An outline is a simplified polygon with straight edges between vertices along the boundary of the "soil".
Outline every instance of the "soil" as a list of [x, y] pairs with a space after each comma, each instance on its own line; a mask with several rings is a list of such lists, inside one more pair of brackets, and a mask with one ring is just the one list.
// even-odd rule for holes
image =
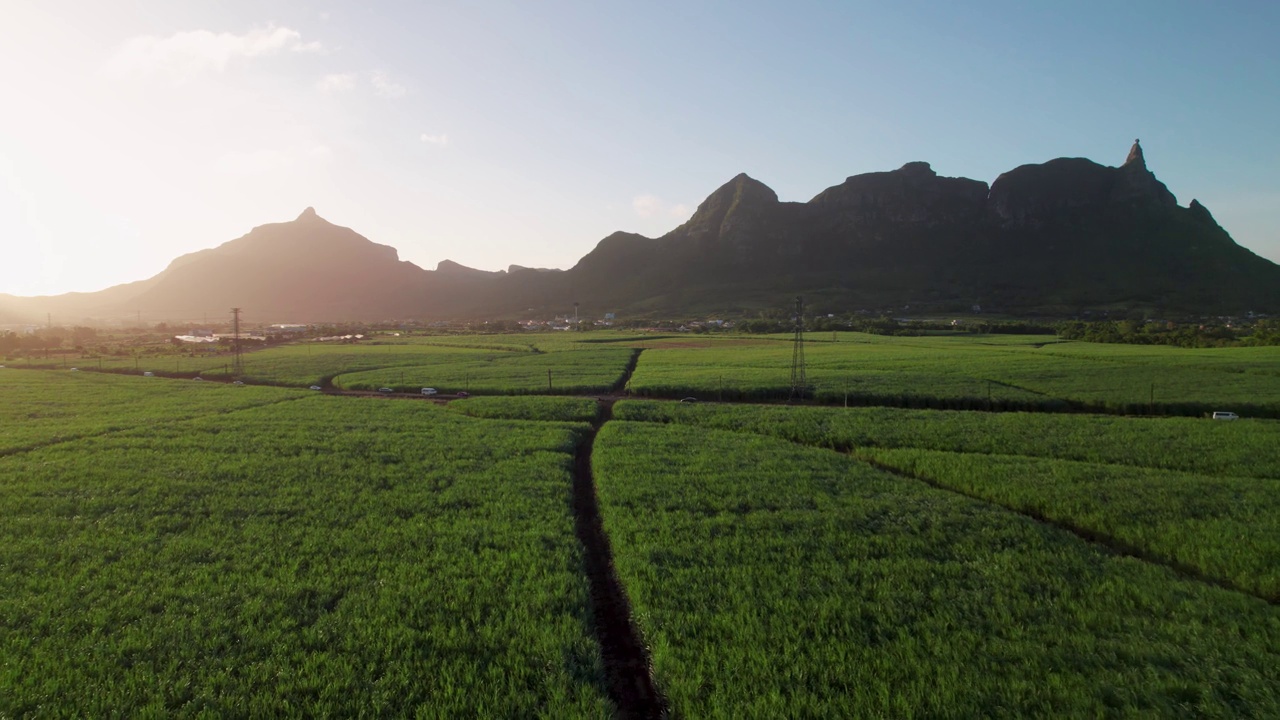
[[613, 399], [604, 399], [600, 418], [582, 438], [576, 452], [573, 486], [573, 506], [576, 534], [585, 551], [584, 564], [589, 583], [594, 626], [603, 661], [608, 692], [620, 718], [668, 718], [667, 704], [657, 687], [648, 650], [633, 619], [629, 601], [616, 574], [610, 544], [602, 525], [591, 466], [592, 449], [598, 428], [611, 418]]

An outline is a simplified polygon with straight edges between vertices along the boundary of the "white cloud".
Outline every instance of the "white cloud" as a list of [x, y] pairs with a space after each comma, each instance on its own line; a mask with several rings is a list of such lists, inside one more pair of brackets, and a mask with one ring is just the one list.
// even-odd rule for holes
[[402, 85], [391, 80], [385, 72], [378, 71], [371, 74], [371, 83], [377, 96], [393, 99], [401, 98], [407, 94], [407, 89]]
[[650, 194], [642, 194], [633, 198], [632, 207], [636, 214], [643, 218], [650, 218], [668, 216], [680, 219], [688, 217], [691, 213], [688, 206], [684, 204], [668, 204], [657, 196]]
[[210, 71], [223, 72], [234, 60], [258, 57], [285, 52], [316, 52], [323, 49], [318, 42], [304, 42], [298, 31], [283, 27], [268, 26], [264, 28], [254, 28], [241, 35], [200, 30], [179, 32], [168, 37], [140, 36], [129, 39], [119, 47], [103, 68], [106, 74], [117, 77], [160, 74], [180, 83], [200, 73]]
[[652, 217], [660, 214], [662, 203], [661, 199], [654, 195], [647, 194], [638, 196], [632, 199], [632, 207], [639, 216], [644, 217]]
[[357, 85], [358, 77], [356, 73], [337, 73], [323, 76], [317, 83], [316, 87], [323, 92], [328, 93], [346, 91], [353, 89]]
[[448, 136], [445, 134], [434, 135], [423, 133], [420, 137], [421, 142], [433, 145], [442, 146], [448, 145], [449, 141]]

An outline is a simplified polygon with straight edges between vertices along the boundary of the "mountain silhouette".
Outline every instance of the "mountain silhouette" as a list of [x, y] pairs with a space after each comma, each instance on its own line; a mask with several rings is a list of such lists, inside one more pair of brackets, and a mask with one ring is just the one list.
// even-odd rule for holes
[[686, 223], [657, 239], [619, 231], [604, 238], [573, 267], [565, 271], [519, 267], [489, 272], [442, 260], [433, 272], [399, 260], [396, 250], [321, 219], [311, 207], [291, 222], [264, 225], [218, 247], [181, 256], [153, 278], [97, 292], [38, 298], [0, 297], [0, 322], [43, 319], [47, 313], [70, 318], [155, 317], [189, 320], [243, 306], [261, 320], [300, 322], [511, 317], [530, 311], [543, 315], [568, 312], [578, 301], [586, 318], [609, 312], [654, 314], [745, 313], [786, 306], [796, 294], [805, 295], [811, 307], [828, 312], [909, 306], [916, 311], [958, 311], [977, 305], [1004, 312], [1072, 313], [1084, 308], [1140, 308], [1163, 312], [1235, 313], [1280, 310], [1280, 267], [1238, 245], [1198, 200], [1184, 208], [1148, 168], [1141, 145], [1136, 140], [1122, 166], [1108, 167], [1083, 158], [1061, 158], [1011, 169], [991, 183], [938, 176], [927, 162], [911, 162], [896, 170], [855, 175], [804, 203], [780, 201], [773, 189], [742, 173], [708, 195]]

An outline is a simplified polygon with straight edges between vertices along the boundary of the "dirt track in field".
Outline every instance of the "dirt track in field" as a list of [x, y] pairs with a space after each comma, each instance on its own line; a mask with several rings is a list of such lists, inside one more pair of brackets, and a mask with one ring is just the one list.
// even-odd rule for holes
[[668, 716], [667, 704], [654, 679], [650, 656], [632, 616], [630, 604], [614, 567], [610, 543], [602, 525], [591, 465], [592, 450], [598, 429], [611, 418], [613, 399], [603, 399], [599, 418], [582, 438], [576, 451], [572, 501], [576, 534], [584, 549], [585, 571], [589, 581], [593, 622], [603, 661], [609, 695], [621, 718], [664, 718]]

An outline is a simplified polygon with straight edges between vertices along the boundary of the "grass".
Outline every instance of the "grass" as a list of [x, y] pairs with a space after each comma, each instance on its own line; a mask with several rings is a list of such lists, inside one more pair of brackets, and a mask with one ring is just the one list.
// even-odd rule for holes
[[605, 525], [612, 539], [616, 564], [652, 653], [658, 681], [679, 717], [923, 717], [1144, 715], [1167, 716], [1272, 716], [1280, 711], [1280, 610], [1258, 599], [1178, 577], [1168, 569], [1100, 550], [1060, 530], [973, 500], [885, 474], [844, 455], [764, 437], [684, 426], [613, 422], [601, 429], [593, 458]]
[[[156, 423], [0, 458], [0, 631], [0, 716], [55, 715], [277, 716], [607, 717], [599, 652], [590, 632], [587, 587], [569, 508], [571, 458], [581, 425], [477, 420], [428, 403], [382, 402], [311, 395], [303, 399], [194, 419]], [[275, 390], [221, 387], [220, 392], [275, 395]], [[161, 393], [166, 380], [136, 390]]]

